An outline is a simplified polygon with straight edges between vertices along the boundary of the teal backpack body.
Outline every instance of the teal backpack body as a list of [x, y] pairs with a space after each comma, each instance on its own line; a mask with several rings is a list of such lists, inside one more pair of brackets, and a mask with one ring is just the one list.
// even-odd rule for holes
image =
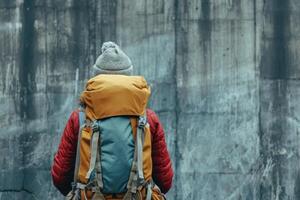
[[[134, 155], [134, 149], [135, 147], [130, 119], [130, 118], [126, 116], [117, 116], [115, 117], [106, 118], [101, 120], [97, 120], [97, 124], [99, 128], [101, 145], [99, 149], [101, 156], [101, 163], [103, 186], [103, 194], [114, 194], [123, 193], [127, 190], [126, 186], [130, 175], [130, 171]], [[84, 118], [84, 113], [80, 111], [80, 126]], [[94, 173], [91, 177], [91, 179], [95, 178]]]
[[97, 121], [100, 128], [101, 146], [100, 150], [101, 156], [101, 161], [103, 184], [103, 193], [121, 193], [126, 192], [127, 188], [126, 188], [129, 177], [133, 159], [134, 153], [134, 142], [131, 125], [129, 117], [120, 117], [113, 117]]

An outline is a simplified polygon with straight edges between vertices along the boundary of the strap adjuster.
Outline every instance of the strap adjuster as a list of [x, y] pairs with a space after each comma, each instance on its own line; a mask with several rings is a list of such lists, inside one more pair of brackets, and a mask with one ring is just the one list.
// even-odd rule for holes
[[74, 192], [77, 188], [77, 183], [76, 182], [72, 182], [71, 185], [72, 191]]
[[138, 127], [140, 128], [144, 128], [147, 123], [147, 120], [145, 116], [140, 116], [138, 122]]
[[96, 120], [94, 122], [93, 120], [92, 127], [93, 132], [95, 132], [99, 131], [99, 126]]

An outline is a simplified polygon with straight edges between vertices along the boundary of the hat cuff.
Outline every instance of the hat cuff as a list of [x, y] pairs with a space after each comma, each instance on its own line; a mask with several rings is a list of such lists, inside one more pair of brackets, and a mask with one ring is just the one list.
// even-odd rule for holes
[[93, 68], [95, 72], [95, 74], [114, 74], [127, 75], [131, 75], [132, 73], [133, 67], [132, 65], [125, 69], [115, 70], [108, 70], [102, 69], [98, 67], [95, 65], [93, 65]]

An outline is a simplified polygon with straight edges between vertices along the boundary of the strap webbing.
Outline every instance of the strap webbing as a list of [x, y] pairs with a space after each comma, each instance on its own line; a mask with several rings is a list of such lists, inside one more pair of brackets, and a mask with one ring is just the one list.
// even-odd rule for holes
[[[101, 165], [101, 152], [99, 152], [101, 151], [97, 152], [96, 163], [96, 179], [98, 187], [102, 190], [103, 188], [102, 172]], [[102, 139], [100, 139], [99, 144], [101, 140]], [[99, 149], [101, 149], [100, 147]]]
[[143, 151], [143, 145], [144, 141], [143, 140], [144, 128], [146, 124], [146, 118], [145, 116], [139, 118], [138, 124], [136, 137], [135, 144], [134, 158], [133, 159], [132, 166], [129, 178], [127, 185], [127, 191], [123, 199], [124, 200], [130, 200], [136, 196], [136, 192], [138, 188], [138, 186], [144, 182], [143, 167], [143, 155], [142, 157]]
[[136, 193], [138, 185], [138, 178], [137, 169], [137, 165], [135, 162], [135, 172], [133, 174], [130, 188], [129, 192], [130, 191], [134, 194]]
[[86, 188], [86, 184], [80, 183], [78, 182], [76, 186], [76, 188], [83, 190]]
[[136, 139], [137, 143], [137, 157], [138, 173], [138, 177], [140, 182], [142, 182], [144, 181], [143, 168], [143, 154], [144, 132], [145, 125], [147, 124], [146, 113], [144, 116], [140, 116], [139, 118], [137, 130], [137, 135]]
[[104, 196], [100, 191], [99, 188], [95, 187], [96, 186], [92, 187], [88, 187], [88, 185], [80, 183], [77, 183], [77, 188], [83, 191], [84, 193], [84, 197], [85, 199], [83, 200], [88, 200], [86, 195], [86, 191], [87, 189], [91, 189], [94, 194], [92, 198], [92, 200], [106, 200]]
[[131, 168], [129, 179], [127, 185], [127, 191], [123, 199], [123, 200], [127, 200], [127, 198], [131, 199], [132, 193], [135, 194], [137, 189], [137, 181], [138, 177], [137, 170], [137, 141], [135, 141], [135, 145], [134, 156]]
[[152, 194], [152, 184], [150, 183], [148, 183], [147, 188], [147, 193], [146, 200], [151, 200]]
[[[91, 174], [95, 168], [97, 155], [98, 153], [98, 149], [99, 133], [99, 129], [94, 129], [94, 127], [93, 128], [92, 142], [91, 145], [91, 153], [90, 166], [88, 171], [86, 175], [86, 178], [89, 179]], [[98, 122], [94, 122], [93, 126], [97, 126], [95, 125], [97, 124], [94, 124]]]
[[140, 180], [144, 180], [143, 169], [143, 148], [142, 139], [142, 135], [144, 131], [143, 132], [143, 127], [138, 127], [137, 132], [137, 158], [138, 172], [138, 176]]

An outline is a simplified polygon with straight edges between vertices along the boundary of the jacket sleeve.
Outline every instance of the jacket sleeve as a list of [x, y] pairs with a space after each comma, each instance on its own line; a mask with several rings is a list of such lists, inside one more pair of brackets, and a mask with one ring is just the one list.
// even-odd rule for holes
[[69, 118], [64, 130], [58, 149], [57, 153], [55, 155], [52, 167], [51, 172], [53, 183], [58, 190], [65, 196], [71, 189], [71, 184], [73, 180], [74, 169], [76, 157], [76, 152], [78, 136], [79, 128], [79, 121], [78, 112], [74, 111]]
[[152, 133], [152, 150], [153, 172], [153, 179], [155, 183], [156, 183], [163, 193], [167, 193], [171, 187], [172, 186], [173, 172], [171, 160], [167, 148], [164, 131], [162, 125], [157, 116], [153, 111], [149, 110], [147, 110], [147, 115], [149, 120], [151, 135]]

